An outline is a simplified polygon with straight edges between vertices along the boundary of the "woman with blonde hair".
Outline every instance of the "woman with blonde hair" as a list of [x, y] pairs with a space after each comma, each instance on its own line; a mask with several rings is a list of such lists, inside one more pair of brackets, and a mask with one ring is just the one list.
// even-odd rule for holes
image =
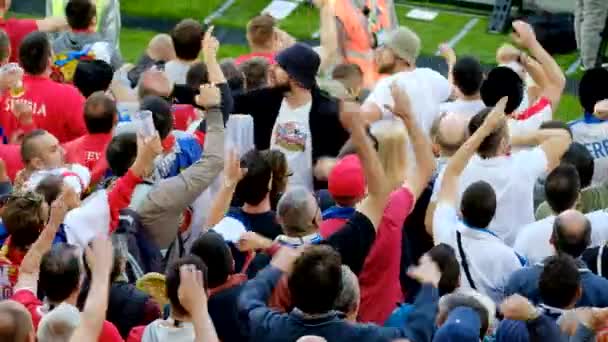
[[390, 120], [386, 120], [375, 123], [371, 129], [371, 134], [376, 138], [378, 145], [378, 154], [392, 190], [398, 189], [403, 184], [407, 174], [408, 156], [407, 152], [408, 148], [408, 134], [402, 121]]

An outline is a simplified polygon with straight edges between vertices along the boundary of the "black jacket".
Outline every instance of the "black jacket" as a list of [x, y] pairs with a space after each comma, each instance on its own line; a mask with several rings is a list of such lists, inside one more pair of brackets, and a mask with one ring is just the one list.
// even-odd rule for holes
[[[313, 164], [321, 157], [327, 156], [336, 157], [342, 147], [349, 138], [349, 134], [342, 126], [339, 119], [339, 101], [316, 87], [312, 89], [312, 102], [309, 120], [312, 142], [312, 154]], [[285, 88], [265, 88], [234, 96], [234, 104], [233, 113], [252, 115], [254, 122], [254, 141], [257, 148], [262, 150], [270, 147], [271, 134], [284, 97]]]

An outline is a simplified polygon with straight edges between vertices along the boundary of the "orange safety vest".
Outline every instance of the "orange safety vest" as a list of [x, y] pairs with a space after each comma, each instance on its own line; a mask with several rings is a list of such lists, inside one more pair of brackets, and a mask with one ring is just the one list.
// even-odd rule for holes
[[352, 0], [334, 0], [334, 13], [343, 25], [346, 36], [348, 37], [344, 43], [345, 56], [345, 62], [356, 64], [361, 68], [364, 76], [364, 86], [369, 87], [373, 85], [378, 78], [378, 75], [374, 59], [371, 34], [368, 30], [368, 23], [362, 12], [353, 4]]
[[376, 34], [383, 31], [391, 31], [396, 23], [392, 23], [391, 13], [389, 11], [386, 0], [367, 0], [366, 5], [372, 13], [370, 15], [370, 31]]

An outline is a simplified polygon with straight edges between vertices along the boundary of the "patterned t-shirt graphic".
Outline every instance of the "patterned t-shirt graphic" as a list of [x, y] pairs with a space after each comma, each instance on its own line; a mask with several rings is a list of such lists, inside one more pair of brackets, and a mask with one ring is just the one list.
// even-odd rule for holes
[[298, 122], [290, 121], [291, 122], [279, 123], [277, 126], [276, 134], [275, 138], [276, 144], [287, 150], [295, 152], [301, 152], [305, 151], [306, 145], [307, 133], [304, 128], [302, 124]]

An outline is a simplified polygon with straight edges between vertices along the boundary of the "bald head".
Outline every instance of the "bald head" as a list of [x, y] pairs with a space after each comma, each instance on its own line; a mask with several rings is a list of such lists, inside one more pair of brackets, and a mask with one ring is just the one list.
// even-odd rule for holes
[[319, 211], [316, 201], [312, 194], [306, 189], [302, 187], [293, 187], [281, 196], [277, 208], [277, 212], [281, 224], [286, 234], [290, 236], [303, 236], [317, 229], [316, 224], [316, 216]]
[[467, 137], [467, 125], [468, 123], [466, 119], [463, 115], [452, 113], [446, 113], [438, 118], [433, 131], [434, 142], [439, 145], [442, 156], [451, 157], [465, 141]]
[[138, 87], [138, 95], [140, 100], [147, 96], [153, 95], [151, 96], [167, 97], [171, 95], [172, 85], [170, 81], [167, 77], [164, 72], [156, 70], [148, 70], [142, 74]]
[[327, 342], [327, 340], [325, 338], [317, 336], [303, 336], [298, 339], [297, 342]]
[[30, 314], [24, 306], [14, 301], [8, 300], [0, 302], [0, 341], [27, 342], [34, 341], [34, 332], [32, 320]]
[[565, 253], [577, 259], [589, 245], [591, 238], [591, 224], [587, 217], [577, 210], [566, 210], [556, 217], [553, 228], [553, 234], [551, 240], [557, 252]]
[[173, 43], [170, 34], [158, 34], [153, 37], [149, 43], [147, 50], [147, 53], [150, 58], [157, 61], [163, 61], [167, 62], [176, 58]]

